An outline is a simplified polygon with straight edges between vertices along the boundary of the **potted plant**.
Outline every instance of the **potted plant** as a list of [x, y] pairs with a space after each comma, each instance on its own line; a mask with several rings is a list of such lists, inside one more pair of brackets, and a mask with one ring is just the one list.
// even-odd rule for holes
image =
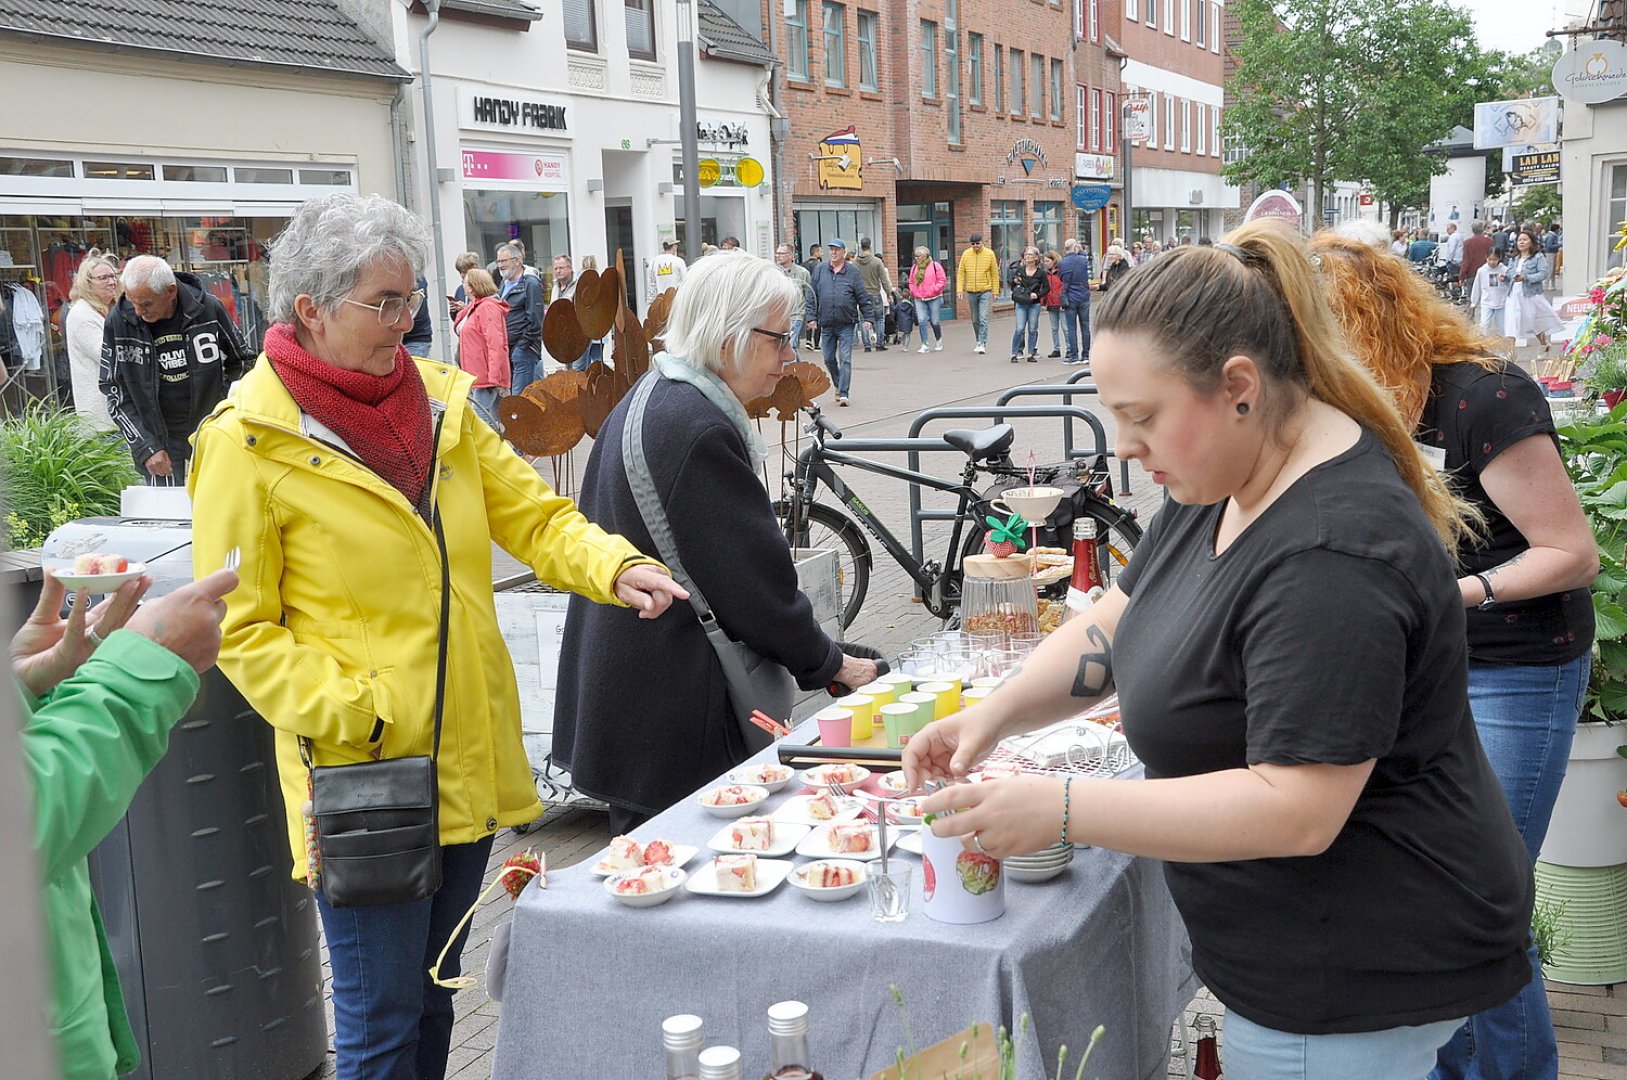
[[[1587, 295], [1591, 306], [1582, 325], [1565, 348], [1565, 358], [1583, 367], [1584, 377], [1590, 389], [1605, 400], [1607, 407], [1613, 409], [1627, 391], [1627, 268], [1615, 267], [1594, 284]], [[1619, 238], [1616, 251], [1627, 247], [1627, 221], [1616, 234]]]
[[1603, 400], [1607, 408], [1614, 409], [1627, 391], [1627, 339], [1617, 339], [1601, 334], [1585, 347], [1587, 359], [1583, 377], [1590, 391]]
[[13, 550], [39, 547], [53, 529], [77, 518], [119, 513], [121, 490], [140, 481], [124, 441], [116, 432], [96, 427], [79, 415], [38, 402], [0, 423], [0, 472], [4, 483], [6, 543]]

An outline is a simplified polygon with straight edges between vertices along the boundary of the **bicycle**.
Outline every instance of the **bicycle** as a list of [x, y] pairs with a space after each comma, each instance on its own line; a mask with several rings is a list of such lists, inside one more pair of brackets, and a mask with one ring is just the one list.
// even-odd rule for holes
[[[958, 608], [965, 556], [982, 551], [986, 528], [977, 517], [983, 500], [977, 485], [980, 477], [1029, 481], [1029, 469], [1017, 466], [1008, 454], [1016, 432], [1007, 422], [982, 429], [956, 429], [943, 432], [942, 440], [967, 455], [958, 482], [860, 457], [832, 445], [841, 441], [842, 431], [813, 405], [804, 409], [811, 419], [804, 429], [813, 439], [798, 455], [795, 471], [785, 474], [792, 494], [775, 502], [775, 511], [788, 544], [794, 548], [830, 548], [839, 551], [842, 627], [847, 628], [858, 614], [867, 593], [874, 556], [866, 530], [915, 582], [924, 605], [935, 618], [950, 619]], [[839, 477], [832, 465], [848, 466], [958, 496], [958, 505], [943, 559], [920, 560]], [[1040, 466], [1032, 473], [1035, 484], [1052, 484], [1072, 474], [1081, 487], [1075, 511], [1095, 518], [1105, 585], [1125, 567], [1143, 532], [1132, 513], [1114, 504], [1107, 456], [1099, 453], [1095, 458]], [[815, 499], [822, 483], [847, 510], [848, 514]]]

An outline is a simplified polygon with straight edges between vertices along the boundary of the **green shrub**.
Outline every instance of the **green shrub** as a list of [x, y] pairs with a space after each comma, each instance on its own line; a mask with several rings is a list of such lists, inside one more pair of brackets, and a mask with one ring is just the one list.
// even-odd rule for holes
[[0, 421], [0, 480], [4, 488], [6, 542], [13, 549], [39, 547], [54, 528], [78, 518], [118, 513], [122, 488], [140, 481], [125, 443], [116, 432], [100, 429], [76, 414], [36, 402], [19, 415]]

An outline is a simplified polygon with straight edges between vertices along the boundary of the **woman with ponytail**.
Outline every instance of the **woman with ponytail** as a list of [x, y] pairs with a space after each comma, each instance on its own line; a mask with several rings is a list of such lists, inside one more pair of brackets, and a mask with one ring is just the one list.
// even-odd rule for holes
[[[1417, 441], [1436, 455], [1443, 471], [1485, 520], [1480, 535], [1464, 538], [1456, 549], [1460, 602], [1466, 613], [1469, 698], [1480, 739], [1496, 773], [1531, 862], [1537, 859], [1553, 811], [1589, 678], [1595, 618], [1588, 589], [1599, 569], [1596, 544], [1563, 465], [1547, 400], [1531, 377], [1495, 353], [1497, 342], [1481, 334], [1404, 265], [1361, 245], [1325, 233], [1312, 240], [1311, 251], [1332, 308], [1354, 353], [1392, 394]], [[1478, 1076], [1540, 1080], [1558, 1075], [1558, 1052], [1534, 944], [1529, 951], [1532, 972], [1525, 988], [1508, 1001], [1474, 1016], [1442, 1051], [1436, 1080]]]
[[1101, 398], [1117, 419], [1119, 455], [1139, 461], [1170, 494], [1126, 571], [1088, 612], [1064, 625], [995, 694], [911, 738], [903, 763], [911, 781], [963, 777], [1003, 738], [1075, 715], [1116, 689], [1128, 742], [1147, 767], [1144, 782], [1029, 776], [950, 786], [926, 801], [936, 830], [1000, 858], [1067, 840], [1159, 859], [1191, 938], [1195, 970], [1225, 1006], [1228, 1080], [1422, 1080], [1462, 1019], [1512, 996], [1530, 977], [1524, 953], [1533, 895], [1531, 866], [1476, 736], [1468, 702], [1462, 607], [1450, 553], [1476, 520], [1423, 459], [1389, 396], [1347, 353], [1314, 271], [1296, 237], [1260, 222], [1211, 247], [1185, 246], [1125, 276], [1097, 308], [1092, 363]]

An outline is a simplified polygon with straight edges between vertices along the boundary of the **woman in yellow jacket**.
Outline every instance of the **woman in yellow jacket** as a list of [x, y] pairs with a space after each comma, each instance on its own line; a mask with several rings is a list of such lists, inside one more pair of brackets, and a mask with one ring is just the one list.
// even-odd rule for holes
[[[195, 509], [194, 560], [203, 574], [240, 550], [242, 585], [229, 596], [219, 666], [274, 728], [296, 878], [308, 879], [303, 810], [308, 796], [302, 742], [317, 766], [428, 754], [432, 748], [441, 608], [441, 555], [431, 523], [438, 512], [444, 531], [451, 585], [443, 729], [437, 762], [444, 884], [426, 901], [337, 909], [315, 888], [332, 962], [337, 1068], [341, 1080], [443, 1078], [453, 1017], [450, 993], [430, 983], [425, 973], [478, 891], [495, 830], [534, 820], [541, 810], [521, 739], [517, 688], [508, 651], [498, 629], [491, 585], [492, 542], [531, 565], [542, 580], [600, 602], [635, 606], [652, 619], [685, 594], [655, 561], [589, 522], [505, 445], [469, 404], [470, 377], [453, 366], [411, 358], [400, 342], [424, 296], [414, 288], [429, 240], [422, 221], [387, 199], [340, 193], [303, 204], [273, 247], [265, 355], [197, 432], [190, 483]], [[458, 940], [440, 972], [457, 971]]]

